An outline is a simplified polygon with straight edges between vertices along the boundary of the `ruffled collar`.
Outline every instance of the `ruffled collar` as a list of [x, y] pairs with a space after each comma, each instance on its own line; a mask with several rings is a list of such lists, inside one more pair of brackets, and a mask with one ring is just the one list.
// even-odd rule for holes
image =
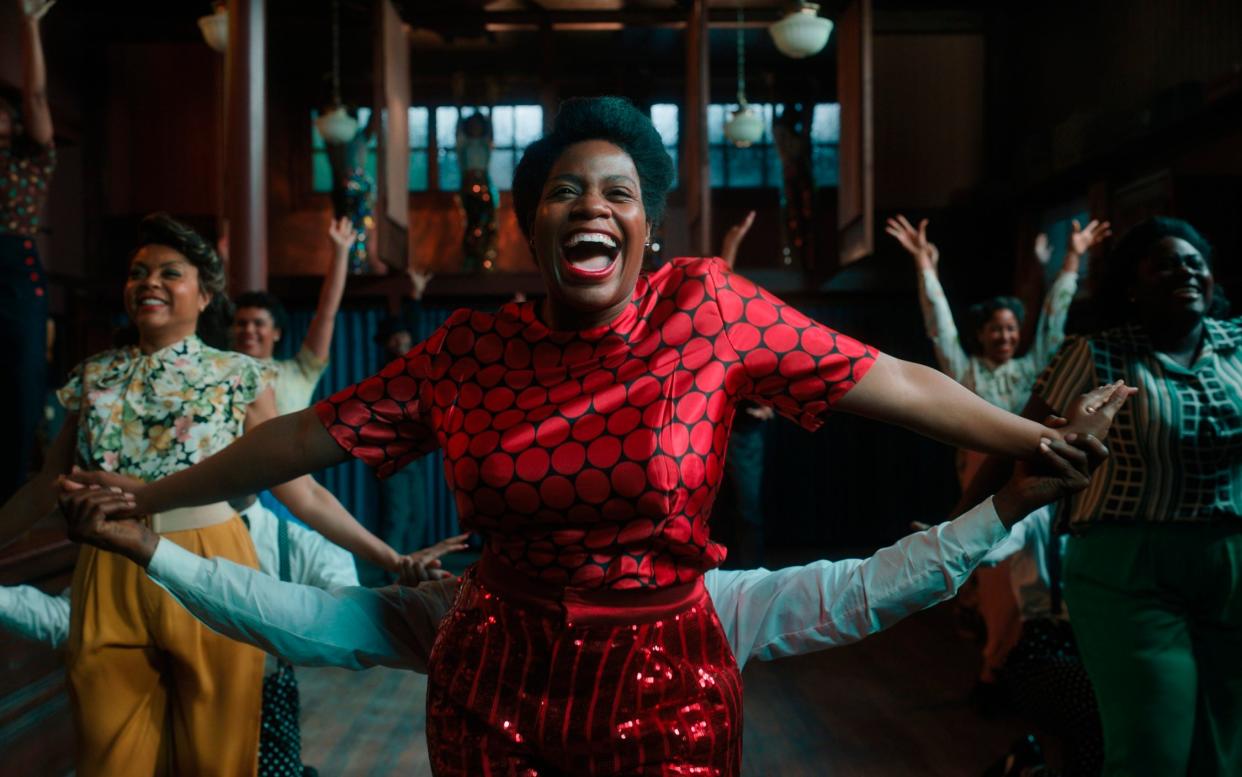
[[130, 381], [140, 373], [147, 373], [160, 367], [168, 367], [177, 368], [180, 360], [194, 361], [203, 352], [204, 344], [197, 335], [190, 335], [184, 339], [146, 355], [136, 345], [115, 351], [113, 360], [99, 373], [97, 381], [101, 388], [113, 387]]

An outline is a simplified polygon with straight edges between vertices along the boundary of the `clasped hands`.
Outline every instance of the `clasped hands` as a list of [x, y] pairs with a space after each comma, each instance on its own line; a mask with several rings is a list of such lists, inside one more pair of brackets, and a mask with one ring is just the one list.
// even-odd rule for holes
[[[67, 522], [68, 536], [72, 541], [92, 545], [126, 557], [145, 568], [150, 563], [160, 537], [147, 525], [146, 518], [152, 511], [144, 508], [143, 496], [149, 484], [122, 474], [100, 471], [85, 471], [75, 467], [70, 474], [59, 479], [59, 507]], [[416, 585], [425, 581], [451, 577], [451, 573], [442, 568], [440, 558], [446, 554], [466, 549], [469, 533], [463, 533], [446, 539], [432, 546], [397, 557], [396, 566], [388, 571], [398, 574], [399, 582], [404, 585]]]

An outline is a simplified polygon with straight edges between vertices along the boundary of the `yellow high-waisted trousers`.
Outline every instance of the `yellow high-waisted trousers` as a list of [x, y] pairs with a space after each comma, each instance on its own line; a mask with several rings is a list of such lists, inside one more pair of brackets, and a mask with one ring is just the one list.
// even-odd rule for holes
[[[124, 777], [151, 775], [185, 777], [237, 777], [257, 773], [264, 654], [259, 650], [223, 637], [204, 626], [147, 577], [143, 569], [123, 557], [83, 545], [72, 582], [71, 624], [67, 657], [70, 691], [77, 734], [76, 771], [78, 777]], [[220, 557], [255, 568], [259, 566], [252, 541], [240, 517], [209, 527], [163, 534], [160, 541], [171, 541], [202, 557]]]

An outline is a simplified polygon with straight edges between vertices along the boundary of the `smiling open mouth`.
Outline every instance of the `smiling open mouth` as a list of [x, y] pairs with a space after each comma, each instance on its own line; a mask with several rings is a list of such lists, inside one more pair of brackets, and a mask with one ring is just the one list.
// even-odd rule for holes
[[621, 252], [619, 241], [611, 235], [602, 232], [582, 231], [569, 235], [562, 243], [562, 254], [565, 260], [566, 268], [571, 276], [594, 280], [607, 275], [612, 269]]

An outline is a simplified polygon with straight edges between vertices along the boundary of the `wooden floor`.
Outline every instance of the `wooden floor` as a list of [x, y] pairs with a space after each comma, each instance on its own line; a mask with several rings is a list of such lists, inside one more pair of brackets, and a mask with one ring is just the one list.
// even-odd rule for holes
[[[745, 751], [743, 775], [758, 777], [857, 777], [974, 777], [1004, 752], [1021, 728], [1013, 719], [984, 720], [966, 702], [977, 666], [977, 650], [956, 636], [946, 606], [922, 613], [858, 645], [770, 663], [752, 663], [745, 671]], [[400, 775], [410, 777], [429, 775], [423, 730], [425, 678], [404, 671], [378, 669], [357, 673], [332, 669], [298, 669], [303, 708], [304, 761], [319, 768], [323, 777]]]

